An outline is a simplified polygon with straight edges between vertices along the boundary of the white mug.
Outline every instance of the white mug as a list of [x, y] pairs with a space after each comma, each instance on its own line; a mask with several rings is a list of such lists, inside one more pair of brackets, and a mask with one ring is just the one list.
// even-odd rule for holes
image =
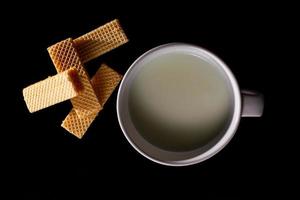
[[[263, 106], [264, 104], [262, 95], [256, 92], [240, 90], [237, 82], [233, 74], [222, 60], [212, 53], [200, 47], [188, 44], [180, 43], [170, 43], [156, 47], [148, 51], [139, 57], [130, 67], [124, 76], [119, 88], [117, 99], [117, 105], [116, 105], [119, 124], [126, 138], [133, 147], [142, 155], [151, 160], [160, 164], [171, 166], [184, 166], [199, 163], [206, 160], [214, 155], [224, 148], [233, 137], [238, 127], [239, 123], [241, 117], [260, 117], [263, 112]], [[222, 69], [225, 73], [232, 89], [233, 101], [233, 113], [229, 124], [221, 137], [216, 138], [212, 141], [210, 146], [202, 147], [189, 151], [170, 151], [162, 149], [148, 142], [139, 132], [131, 119], [128, 106], [128, 99], [131, 83], [137, 74], [137, 71], [143, 67], [143, 61], [166, 52], [173, 52], [171, 51], [187, 52], [205, 59]]]

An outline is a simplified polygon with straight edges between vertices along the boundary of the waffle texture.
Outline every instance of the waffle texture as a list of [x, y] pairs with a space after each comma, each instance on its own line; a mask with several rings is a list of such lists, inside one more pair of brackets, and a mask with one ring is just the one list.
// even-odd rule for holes
[[128, 39], [121, 26], [118, 20], [116, 19], [112, 21], [105, 24], [90, 32], [75, 39], [74, 40], [74, 44], [83, 63], [85, 63], [95, 58], [124, 44], [128, 42]]
[[[121, 80], [122, 79], [122, 75], [118, 74], [116, 71], [109, 67], [105, 64], [102, 64], [101, 66], [93, 77], [91, 81], [92, 84], [102, 106], [103, 107], [106, 102], [113, 92]], [[95, 113], [94, 115], [83, 118], [79, 118], [76, 113], [74, 109], [71, 110], [71, 111], [63, 121], [61, 126], [74, 135], [79, 138], [82, 138], [85, 133], [94, 120], [98, 114], [99, 113]]]
[[79, 86], [80, 82], [78, 79], [79, 78], [77, 72], [75, 68], [71, 68], [54, 76], [48, 78], [44, 80], [38, 82], [23, 89], [23, 96], [28, 109], [31, 113], [64, 101], [75, 97], [79, 95], [83, 88]]
[[78, 96], [70, 100], [71, 101], [76, 112], [79, 117], [82, 118], [86, 117], [90, 115], [93, 115], [101, 110], [102, 108], [94, 91], [92, 86], [88, 75], [85, 70], [81, 61], [71, 38], [67, 38], [69, 39], [64, 40], [53, 45], [47, 49], [54, 65], [58, 73], [66, 70], [73, 66], [77, 69], [82, 84], [84, 89], [82, 93]]

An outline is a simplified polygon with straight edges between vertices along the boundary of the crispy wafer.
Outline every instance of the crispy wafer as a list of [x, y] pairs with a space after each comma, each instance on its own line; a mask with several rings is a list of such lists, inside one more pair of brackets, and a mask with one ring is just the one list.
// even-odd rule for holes
[[[104, 106], [104, 105], [109, 97], [117, 86], [121, 79], [122, 79], [122, 75], [119, 74], [115, 71], [103, 63], [101, 66], [93, 77], [91, 81], [91, 82], [96, 93], [102, 106]], [[77, 137], [80, 138], [84, 135], [87, 130], [98, 114], [97, 112], [94, 116], [90, 116], [83, 118], [79, 118], [76, 114], [76, 113], [73, 108], [70, 113], [68, 115], [63, 121], [61, 126]]]
[[85, 63], [111, 50], [129, 41], [123, 30], [118, 20], [116, 19], [112, 21], [103, 25], [96, 29], [82, 36], [75, 39], [74, 40], [74, 44], [83, 63]]
[[24, 99], [28, 108], [31, 113], [53, 105], [72, 98], [78, 96], [83, 89], [79, 77], [75, 68], [71, 68], [54, 76], [48, 78], [44, 80], [38, 82], [23, 89], [23, 93]]
[[101, 66], [93, 77], [91, 81], [92, 85], [101, 105], [103, 106], [111, 95], [115, 88], [118, 84], [122, 78], [122, 75], [121, 75], [111, 68], [105, 64], [102, 64]]
[[88, 75], [85, 70], [76, 50], [74, 46], [71, 38], [62, 41], [55, 44], [48, 48], [48, 51], [51, 58], [57, 71], [60, 72], [70, 68], [71, 67], [75, 67], [77, 70], [81, 80], [84, 90], [80, 95], [72, 99], [71, 100], [74, 108], [79, 117], [82, 118], [93, 114], [99, 112], [102, 108], [94, 91], [92, 86]]

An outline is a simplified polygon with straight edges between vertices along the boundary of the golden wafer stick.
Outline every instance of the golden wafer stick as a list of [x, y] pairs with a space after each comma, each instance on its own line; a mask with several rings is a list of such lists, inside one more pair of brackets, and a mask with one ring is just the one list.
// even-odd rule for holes
[[38, 82], [23, 89], [23, 93], [24, 99], [28, 108], [31, 113], [53, 105], [61, 102], [75, 97], [79, 95], [83, 90], [82, 83], [81, 85], [80, 79], [75, 68], [71, 68], [54, 76], [48, 78], [44, 80]]
[[123, 30], [118, 20], [116, 19], [112, 21], [105, 24], [94, 30], [75, 39], [74, 40], [74, 44], [83, 63], [85, 63], [119, 46], [128, 42], [128, 39]]
[[69, 39], [64, 40], [53, 45], [47, 49], [55, 67], [58, 73], [59, 72], [69, 69], [71, 67], [75, 67], [77, 70], [81, 80], [84, 90], [80, 95], [70, 100], [71, 101], [76, 112], [81, 119], [85, 117], [93, 114], [99, 112], [102, 108], [101, 104], [100, 104], [92, 86], [88, 75], [85, 70], [77, 52], [75, 48], [71, 38], [67, 38]]

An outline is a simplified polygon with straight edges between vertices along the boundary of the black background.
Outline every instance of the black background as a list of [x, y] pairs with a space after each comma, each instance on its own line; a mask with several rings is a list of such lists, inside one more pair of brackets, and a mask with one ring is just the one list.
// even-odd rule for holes
[[[290, 38], [283, 34], [289, 32], [289, 24], [293, 18], [293, 12], [280, 5], [245, 4], [223, 5], [216, 3], [205, 5], [201, 2], [194, 4], [186, 2], [163, 4], [159, 2], [138, 2], [131, 5], [99, 2], [95, 4], [86, 2], [65, 4], [54, 2], [27, 3], [8, 6], [8, 13], [2, 17], [5, 27], [2, 39], [6, 49], [3, 59], [7, 65], [2, 67], [9, 70], [4, 76], [4, 92], [10, 97], [3, 108], [6, 114], [1, 142], [3, 165], [3, 177], [8, 177], [6, 184], [26, 198], [56, 199], [62, 196], [102, 197], [107, 194], [112, 196], [121, 195], [140, 197], [136, 191], [141, 191], [145, 195], [159, 196], [163, 193], [169, 195], [184, 196], [195, 195], [199, 197], [205, 194], [211, 196], [237, 196], [241, 197], [250, 195], [273, 194], [281, 191], [283, 185], [289, 184], [289, 178], [296, 179], [296, 174], [290, 175], [291, 164], [288, 160], [288, 155], [284, 153], [282, 143], [291, 142], [287, 137], [291, 134], [288, 128], [283, 128], [279, 125], [288, 117], [280, 117], [283, 101], [279, 100], [278, 93], [289, 95], [289, 89], [280, 82], [289, 68], [281, 59], [284, 55], [282, 49], [291, 51], [284, 46]], [[98, 68], [103, 61], [119, 72], [124, 74], [132, 62], [144, 52], [158, 45], [170, 42], [186, 42], [201, 46], [213, 52], [226, 62], [235, 75], [241, 88], [257, 90], [265, 95], [265, 111], [263, 117], [242, 119], [238, 131], [228, 146], [211, 159], [196, 165], [178, 168], [162, 166], [152, 162], [137, 153], [126, 140], [118, 124], [115, 106], [117, 90], [116, 90], [81, 141], [59, 126], [71, 108], [71, 102], [65, 102], [32, 114], [28, 112], [22, 97], [22, 88], [56, 73], [46, 49], [50, 45], [69, 37], [75, 38], [115, 18], [119, 19], [128, 37], [130, 42], [88, 63], [86, 67], [91, 76]], [[287, 149], [293, 151], [294, 147]]]

